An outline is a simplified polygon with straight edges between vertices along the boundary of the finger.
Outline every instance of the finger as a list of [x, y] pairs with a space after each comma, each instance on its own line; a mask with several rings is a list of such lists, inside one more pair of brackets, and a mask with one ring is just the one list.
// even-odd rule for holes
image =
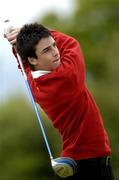
[[17, 45], [16, 44], [16, 39], [15, 39], [11, 41], [10, 40], [10, 44], [13, 46]]
[[4, 37], [8, 39], [8, 41], [12, 39], [12, 38], [16, 38], [17, 34], [18, 36], [19, 30], [20, 29], [15, 29], [17, 28], [13, 29], [9, 32], [10, 33], [4, 34]]
[[16, 36], [14, 35], [10, 36], [12, 35], [8, 36], [6, 35], [7, 40], [10, 42], [16, 39]]
[[14, 38], [15, 40], [18, 34], [19, 33], [15, 31], [15, 32], [10, 33], [5, 35], [5, 39], [6, 37], [9, 42], [14, 40]]

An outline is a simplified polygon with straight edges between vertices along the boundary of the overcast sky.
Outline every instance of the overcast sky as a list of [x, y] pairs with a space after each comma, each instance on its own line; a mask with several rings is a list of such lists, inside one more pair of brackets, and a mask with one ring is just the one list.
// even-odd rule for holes
[[32, 20], [33, 19], [39, 14], [40, 16], [44, 15], [47, 11], [51, 10], [55, 11], [61, 15], [66, 15], [71, 14], [73, 7], [72, 9], [73, 4], [73, 0], [1, 0], [0, 5], [0, 25], [2, 28], [2, 22], [7, 19], [13, 20], [11, 21], [15, 23], [15, 24], [20, 25]]
[[71, 15], [73, 11], [73, 0], [18, 0], [1, 0], [0, 5], [0, 102], [2, 102], [9, 98], [12, 94], [14, 94], [19, 90], [24, 92], [26, 89], [25, 85], [23, 81], [23, 77], [22, 77], [20, 72], [18, 71], [16, 62], [11, 52], [11, 47], [7, 41], [3, 38], [3, 24], [4, 20], [9, 19], [13, 22], [14, 26], [20, 26], [24, 24], [34, 20], [34, 18], [38, 16], [41, 17], [47, 12], [52, 10], [56, 12], [60, 15]]

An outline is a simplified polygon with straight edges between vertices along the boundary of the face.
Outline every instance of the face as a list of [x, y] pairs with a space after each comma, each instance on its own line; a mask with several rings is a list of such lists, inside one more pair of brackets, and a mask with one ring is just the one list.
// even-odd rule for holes
[[57, 68], [60, 64], [60, 56], [59, 51], [57, 47], [54, 39], [50, 36], [46, 38], [42, 38], [39, 42], [36, 47], [36, 51], [35, 52], [37, 56], [37, 60], [36, 58], [28, 58], [29, 62], [33, 65], [34, 65], [34, 69], [37, 70], [46, 70], [51, 71]]

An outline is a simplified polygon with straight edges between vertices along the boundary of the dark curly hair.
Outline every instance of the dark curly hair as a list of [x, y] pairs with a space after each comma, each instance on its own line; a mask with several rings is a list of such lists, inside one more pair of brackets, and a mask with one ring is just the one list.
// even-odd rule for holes
[[40, 24], [36, 23], [29, 23], [31, 24], [26, 24], [23, 26], [18, 34], [16, 42], [16, 49], [22, 60], [23, 61], [25, 61], [29, 58], [27, 57], [32, 57], [37, 58], [35, 51], [36, 46], [41, 39], [44, 38], [51, 36], [51, 34], [47, 28]]

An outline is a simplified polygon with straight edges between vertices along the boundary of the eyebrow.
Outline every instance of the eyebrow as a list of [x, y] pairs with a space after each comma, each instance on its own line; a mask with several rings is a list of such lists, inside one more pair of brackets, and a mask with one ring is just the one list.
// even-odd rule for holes
[[51, 48], [50, 47], [53, 45], [57, 45], [56, 44], [55, 40], [53, 43], [42, 50], [41, 53], [43, 53], [47, 50]]

